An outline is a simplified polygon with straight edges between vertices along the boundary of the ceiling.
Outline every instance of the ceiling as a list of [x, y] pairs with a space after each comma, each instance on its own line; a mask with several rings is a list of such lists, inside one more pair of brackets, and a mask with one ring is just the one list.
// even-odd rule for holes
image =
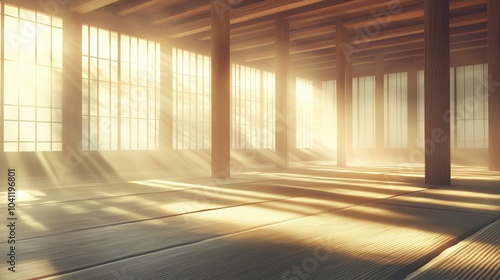
[[[274, 23], [275, 15], [279, 14], [288, 20], [290, 27], [290, 62], [293, 67], [312, 74], [323, 75], [332, 75], [335, 67], [335, 25], [338, 17], [342, 20], [344, 27], [348, 30], [353, 48], [353, 67], [373, 67], [376, 55], [383, 54], [386, 62], [403, 63], [410, 57], [422, 57], [424, 45], [423, 0], [231, 0], [231, 53], [247, 62], [268, 65], [272, 64], [275, 52]], [[170, 39], [186, 38], [208, 44], [210, 40], [210, 1], [178, 0], [77, 0], [70, 3], [69, 10], [82, 14], [87, 14], [100, 10], [122, 17], [132, 16], [141, 18], [151, 25], [163, 28]], [[486, 0], [450, 0], [450, 40], [452, 53], [483, 53], [486, 47], [487, 31]]]

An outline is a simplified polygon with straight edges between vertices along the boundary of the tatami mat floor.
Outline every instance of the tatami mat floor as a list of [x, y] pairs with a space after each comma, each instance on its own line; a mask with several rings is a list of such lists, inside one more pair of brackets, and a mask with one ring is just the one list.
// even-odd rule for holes
[[[340, 169], [327, 161], [293, 165], [289, 170], [279, 170], [263, 165], [242, 168], [229, 180], [182, 176], [160, 173], [137, 176], [114, 177], [104, 181], [90, 180], [66, 181], [61, 184], [48, 181], [21, 181], [18, 194], [17, 261], [15, 274], [8, 271], [4, 261], [0, 279], [279, 279], [403, 279], [410, 275], [416, 279], [451, 279], [455, 275], [461, 279], [498, 279], [498, 254], [500, 230], [500, 175], [481, 168], [454, 167], [452, 186], [427, 186], [423, 184], [422, 167], [380, 166], [360, 164]], [[2, 238], [1, 251], [7, 250], [7, 242]], [[0, 201], [6, 201], [6, 193], [0, 193]], [[3, 237], [8, 234], [5, 226], [0, 233]], [[455, 246], [461, 246], [450, 254], [448, 250]], [[475, 275], [469, 271], [490, 271]], [[0, 205], [1, 211], [6, 213], [6, 205]]]

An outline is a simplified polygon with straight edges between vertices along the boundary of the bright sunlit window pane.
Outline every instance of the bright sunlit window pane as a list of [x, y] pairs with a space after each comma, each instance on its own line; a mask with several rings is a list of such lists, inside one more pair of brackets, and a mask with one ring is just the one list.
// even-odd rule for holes
[[232, 149], [274, 149], [274, 96], [275, 92], [274, 83], [274, 73], [266, 72], [254, 68], [233, 64], [232, 67], [232, 79], [231, 84], [232, 86], [231, 111], [232, 109], [231, 144]]
[[317, 134], [319, 147], [321, 149], [335, 151], [337, 150], [337, 119], [336, 96], [336, 80], [331, 80], [329, 81], [324, 81], [322, 84], [322, 92], [318, 101], [318, 105], [315, 107], [315, 111], [319, 114], [319, 119], [317, 127], [314, 132]]
[[[450, 69], [450, 116], [451, 148], [488, 148], [488, 68], [487, 64], [479, 64], [475, 65], [461, 66]], [[424, 91], [424, 71], [418, 71], [418, 129], [417, 134], [419, 147], [423, 148], [425, 137], [425, 120], [424, 100], [425, 96]]]
[[[19, 8], [16, 6], [8, 5], [4, 5], [4, 11], [5, 15], [10, 15], [8, 16], [16, 17], [16, 19], [19, 15]], [[34, 17], [33, 16], [32, 21], [34, 21]]]
[[488, 64], [479, 64], [477, 65], [456, 67], [455, 75], [456, 83], [456, 91], [454, 92], [452, 86], [451, 97], [452, 111], [451, 118], [452, 130], [452, 147], [461, 148], [488, 148]]
[[408, 125], [407, 121], [408, 117], [407, 84], [407, 72], [402, 73], [393, 73], [384, 75], [384, 112], [385, 148], [407, 148], [408, 144]]
[[173, 48], [173, 81], [173, 148], [181, 150], [188, 149], [210, 149], [211, 141], [211, 133], [210, 129], [211, 125], [211, 103], [210, 58], [205, 56], [179, 49]]
[[53, 130], [54, 127], [62, 127], [62, 117], [53, 117], [50, 111], [55, 110], [62, 111], [62, 19], [35, 11], [17, 7], [12, 5], [4, 5], [4, 18], [3, 33], [5, 39], [3, 43], [4, 51], [4, 68], [9, 70], [4, 72], [3, 96], [4, 120], [4, 140], [3, 147], [6, 152], [58, 151], [62, 151], [62, 129]]
[[[124, 130], [128, 129], [128, 134], [122, 132], [120, 138], [122, 144], [120, 150], [153, 150], [158, 149], [159, 145], [157, 140], [159, 132], [159, 128], [156, 124], [159, 119], [159, 103], [160, 89], [156, 82], [160, 75], [159, 69], [155, 65], [160, 63], [159, 58], [160, 51], [159, 46], [156, 42], [129, 36], [120, 35], [120, 44], [121, 52], [120, 57], [121, 61], [129, 61], [127, 68], [122, 68], [126, 78], [127, 77], [141, 76], [139, 79], [131, 78], [127, 79], [122, 76], [121, 84], [122, 88], [126, 90], [121, 99], [120, 108], [121, 114], [127, 121], [123, 126]], [[117, 116], [118, 112], [112, 112], [113, 116]], [[148, 125], [149, 122], [155, 123], [155, 125]], [[117, 95], [112, 93], [112, 99]], [[150, 44], [150, 49], [146, 46]]]
[[275, 117], [275, 80], [275, 73], [263, 71], [263, 109], [262, 107], [263, 114], [263, 140], [262, 149], [275, 149], [275, 124], [276, 126]]
[[419, 70], [417, 73], [418, 78], [417, 83], [417, 138], [416, 142], [419, 148], [423, 148], [424, 143], [425, 125], [425, 91], [424, 74], [424, 70]]
[[367, 76], [365, 77], [353, 78], [353, 88], [352, 92], [353, 98], [353, 148], [366, 149], [375, 148], [375, 76]]
[[82, 149], [86, 151], [127, 150], [158, 150], [160, 87], [159, 89], [160, 70], [158, 66], [160, 57], [160, 45], [156, 42], [126, 35], [100, 28], [82, 25], [82, 90], [83, 140]]
[[[82, 87], [84, 91], [82, 95], [82, 114], [84, 118], [88, 123], [84, 124], [82, 129], [87, 129], [82, 134], [82, 150], [110, 150], [111, 144], [111, 131], [116, 130], [112, 125], [108, 118], [110, 114], [111, 107], [119, 107], [118, 103], [110, 104], [110, 89], [111, 85], [110, 80], [111, 75], [118, 75], [118, 73], [111, 73], [111, 62], [110, 57], [111, 47], [109, 38], [110, 38], [111, 31], [83, 25], [82, 30], [82, 49], [86, 50], [90, 49], [90, 56], [85, 55], [85, 51], [82, 56]], [[95, 118], [86, 118], [90, 116], [95, 116]]]
[[314, 90], [312, 81], [304, 79], [297, 78], [296, 83], [296, 129], [296, 148], [313, 148], [314, 132]]

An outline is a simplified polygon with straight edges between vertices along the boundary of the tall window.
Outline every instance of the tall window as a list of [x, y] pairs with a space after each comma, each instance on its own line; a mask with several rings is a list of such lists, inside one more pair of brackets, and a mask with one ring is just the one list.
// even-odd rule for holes
[[407, 72], [402, 73], [393, 73], [384, 75], [384, 111], [385, 123], [384, 127], [385, 133], [385, 148], [406, 148], [408, 145], [408, 118], [407, 84]]
[[84, 25], [82, 29], [82, 134], [83, 132], [82, 150], [88, 151], [105, 150], [118, 150], [118, 113], [120, 105], [119, 101], [118, 82], [118, 33], [107, 30]]
[[270, 149], [274, 147], [274, 95], [275, 91], [274, 86], [274, 74], [249, 67], [233, 64], [232, 69], [232, 143], [232, 149]]
[[120, 101], [120, 144], [121, 150], [151, 150], [158, 149], [159, 145], [160, 93], [160, 44], [153, 41], [142, 39], [121, 34], [120, 39], [121, 88]]
[[418, 147], [422, 148], [424, 147], [425, 135], [425, 94], [424, 71], [420, 69], [417, 73], [418, 78], [417, 83], [417, 138], [416, 142]]
[[314, 107], [313, 109], [314, 101], [314, 92], [313, 85], [312, 81], [306, 79], [298, 78], [296, 80], [296, 148], [313, 148], [314, 130]]
[[266, 149], [275, 149], [275, 124], [276, 126], [275, 117], [275, 74], [271, 72], [263, 71], [262, 88], [262, 123], [263, 129], [262, 144], [261, 148]]
[[375, 76], [367, 76], [365, 77], [353, 78], [353, 86], [352, 90], [353, 98], [353, 148], [375, 148]]
[[4, 110], [3, 128], [4, 136], [3, 148], [6, 152], [29, 151], [62, 151], [62, 25], [62, 19], [39, 12], [5, 4], [4, 9], [3, 43], [4, 53], [3, 61], [4, 77], [2, 105]]
[[488, 68], [487, 64], [477, 64], [479, 65], [462, 66], [456, 68], [456, 94], [452, 94], [452, 104], [456, 105], [456, 110], [451, 114], [452, 118], [452, 123], [456, 128], [453, 134], [453, 145], [457, 148], [488, 148]]
[[183, 50], [173, 48], [173, 149], [210, 149], [211, 145], [211, 90], [210, 57]]
[[261, 71], [257, 69], [233, 64], [232, 67], [232, 149], [255, 149], [261, 147], [261, 134], [262, 130], [261, 115], [261, 89]]
[[82, 150], [86, 151], [133, 150], [158, 150], [159, 130], [160, 67], [160, 44], [146, 39], [137, 38], [100, 28], [83, 25], [82, 32]]
[[336, 83], [335, 79], [330, 81], [324, 81], [322, 84], [322, 93], [318, 102], [317, 101], [318, 105], [315, 107], [315, 111], [321, 116], [315, 132], [318, 136], [320, 148], [324, 149], [337, 150], [337, 119], [336, 96]]
[[[450, 69], [450, 134], [451, 148], [488, 148], [488, 105], [487, 101], [488, 89], [488, 81], [487, 64], [481, 64], [477, 65], [463, 66]], [[420, 70], [418, 74], [418, 142], [420, 147], [423, 147], [425, 139], [425, 125], [424, 118], [425, 116], [424, 71]]]

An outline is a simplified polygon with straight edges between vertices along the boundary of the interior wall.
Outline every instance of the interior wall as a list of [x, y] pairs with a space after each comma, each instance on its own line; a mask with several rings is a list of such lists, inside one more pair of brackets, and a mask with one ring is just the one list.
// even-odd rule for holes
[[[63, 152], [34, 152], [0, 153], [0, 167], [5, 169], [15, 167], [21, 168], [25, 175], [31, 177], [41, 177], [66, 178], [86, 176], [101, 176], [105, 174], [117, 174], [125, 172], [141, 172], [169, 170], [184, 170], [195, 169], [209, 172], [210, 154], [208, 150], [191, 150], [135, 151], [82, 152], [81, 147], [64, 144]], [[75, 21], [79, 24], [84, 23], [123, 32], [132, 35], [160, 41], [166, 31], [159, 28], [152, 28], [139, 18], [131, 17], [119, 17], [102, 12], [96, 13], [91, 16], [82, 17], [66, 10], [66, 5], [59, 5], [57, 13], [63, 15], [65, 21]], [[231, 156], [233, 164], [273, 163], [274, 158], [274, 151], [270, 150], [231, 150]], [[453, 149], [452, 154], [452, 163], [463, 164], [481, 165], [486, 164], [487, 154], [487, 149]], [[335, 152], [316, 149], [292, 149], [291, 161], [307, 161], [314, 160], [335, 159]], [[485, 57], [482, 51], [473, 51], [469, 53], [452, 53], [452, 66], [467, 65], [473, 63], [484, 63]], [[172, 45], [205, 54], [210, 54], [210, 45], [186, 40], [171, 41]], [[418, 151], [411, 151], [407, 149], [386, 149], [387, 160], [401, 163], [401, 158], [411, 157], [418, 158]], [[374, 66], [369, 64], [359, 67], [354, 67], [354, 76], [374, 75]], [[355, 150], [353, 159], [358, 160], [373, 159], [376, 150]], [[405, 65], [403, 61], [389, 62], [385, 67], [388, 71], [403, 71]], [[41, 6], [31, 1], [5, 1], [20, 6], [40, 10]], [[245, 63], [242, 57], [232, 57], [233, 62], [258, 68], [259, 63]], [[305, 74], [304, 76], [315, 81], [326, 80], [329, 77], [315, 77]], [[262, 70], [274, 71], [272, 65], [262, 64]], [[71, 131], [71, 127], [65, 127], [65, 133], [72, 133], [81, 134], [81, 131]], [[77, 80], [81, 77], [69, 77], [69, 79]], [[417, 64], [423, 64], [421, 58]], [[80, 54], [77, 59], [81, 59]]]

